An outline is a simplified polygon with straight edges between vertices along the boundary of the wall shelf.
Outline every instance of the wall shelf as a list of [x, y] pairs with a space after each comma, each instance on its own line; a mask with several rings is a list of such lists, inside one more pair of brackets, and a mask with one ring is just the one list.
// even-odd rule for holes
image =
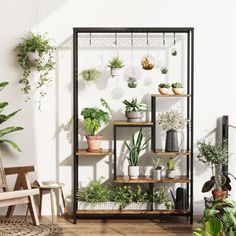
[[173, 98], [184, 97], [191, 97], [191, 94], [184, 94], [180, 95], [170, 94], [165, 95], [159, 94], [151, 94], [152, 97], [161, 97], [159, 98], [164, 97], [166, 98], [167, 97]]
[[135, 122], [119, 121], [113, 121], [113, 125], [118, 126], [128, 126], [126, 127], [135, 126], [139, 126], [137, 127], [146, 126], [152, 126], [153, 124], [154, 123], [150, 121], [142, 122]]
[[110, 149], [101, 149], [101, 151], [97, 152], [88, 152], [87, 149], [78, 149], [76, 153], [77, 156], [82, 156], [80, 157], [87, 156], [91, 156], [89, 157], [96, 156], [100, 156], [113, 155], [113, 151]]
[[178, 151], [180, 152], [166, 152], [161, 149], [156, 149], [154, 152], [156, 156], [187, 156], [191, 155], [191, 151], [183, 150]]

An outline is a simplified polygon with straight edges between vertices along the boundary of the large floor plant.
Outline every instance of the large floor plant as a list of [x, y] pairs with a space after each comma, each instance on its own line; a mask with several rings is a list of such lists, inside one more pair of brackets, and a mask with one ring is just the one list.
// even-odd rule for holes
[[[6, 135], [13, 132], [22, 130], [24, 128], [17, 126], [11, 126], [9, 127], [1, 128], [0, 131], [0, 143], [5, 143], [11, 146], [16, 149], [16, 150], [21, 151], [19, 146], [13, 141], [9, 139], [3, 137]], [[7, 115], [3, 114], [4, 109], [8, 106], [8, 102], [2, 101], [0, 101], [0, 124], [2, 124], [8, 120], [12, 117], [16, 115], [21, 109], [19, 109]], [[0, 82], [0, 91], [5, 88], [8, 84], [8, 82]]]

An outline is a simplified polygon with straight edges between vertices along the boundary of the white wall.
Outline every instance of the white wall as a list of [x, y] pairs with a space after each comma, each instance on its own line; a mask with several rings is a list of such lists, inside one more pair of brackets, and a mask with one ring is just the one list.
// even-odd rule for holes
[[[165, 0], [135, 1], [128, 1], [122, 0], [118, 2], [107, 0], [94, 1], [64, 0], [40, 0], [40, 21], [38, 25], [35, 8], [30, 0], [19, 1], [15, 0], [7, 1], [0, 1], [1, 5], [0, 24], [1, 28], [0, 49], [0, 63], [1, 79], [9, 81], [11, 85], [1, 93], [1, 98], [10, 102], [9, 111], [19, 108], [23, 110], [8, 124], [21, 125], [25, 128], [23, 132], [15, 133], [10, 136], [22, 147], [23, 153], [18, 153], [1, 145], [1, 150], [5, 166], [30, 165], [37, 165], [37, 176], [31, 176], [32, 180], [36, 178], [45, 179], [57, 179], [66, 183], [65, 191], [69, 196], [71, 187], [71, 146], [68, 141], [68, 133], [65, 127], [71, 115], [72, 97], [71, 83], [72, 79], [71, 66], [71, 43], [72, 27], [78, 26], [93, 27], [107, 26], [114, 27], [158, 27], [162, 26], [195, 27], [195, 140], [199, 140], [216, 128], [217, 119], [224, 114], [230, 115], [231, 123], [236, 123], [236, 112], [232, 104], [235, 98], [234, 88], [236, 83], [233, 77], [233, 66], [235, 51], [235, 41], [236, 37], [234, 23], [236, 18], [234, 13], [235, 5], [234, 0], [229, 0], [223, 3], [219, 0], [199, 1], [188, 0], [176, 1]], [[16, 62], [14, 49], [20, 38], [25, 36], [29, 29], [49, 32], [50, 37], [54, 38], [58, 48], [57, 59], [57, 68], [54, 78], [55, 78], [43, 105], [43, 111], [39, 112], [34, 102], [24, 103], [24, 96], [20, 90], [18, 82], [21, 74]], [[199, 213], [199, 209], [203, 209], [202, 196], [200, 189], [205, 179], [209, 177], [209, 172], [200, 164], [196, 160], [195, 165], [194, 193], [195, 213]], [[44, 208], [44, 214], [49, 214], [50, 210], [48, 198], [46, 198]], [[231, 131], [232, 139], [230, 147], [233, 153], [234, 146], [234, 131]], [[232, 164], [236, 155], [232, 155], [230, 160], [232, 173], [236, 171]], [[105, 171], [106, 167], [98, 161], [98, 168]], [[18, 213], [24, 213], [24, 208], [18, 208]]]

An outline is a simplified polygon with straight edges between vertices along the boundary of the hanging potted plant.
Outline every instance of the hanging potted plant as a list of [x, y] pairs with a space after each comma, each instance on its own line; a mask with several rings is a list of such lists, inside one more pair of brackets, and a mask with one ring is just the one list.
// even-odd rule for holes
[[152, 161], [152, 167], [153, 165], [152, 174], [153, 179], [161, 180], [161, 175], [163, 160], [159, 157], [154, 157]]
[[183, 93], [183, 87], [182, 83], [181, 83], [175, 82], [177, 83], [173, 83], [172, 86], [172, 90], [175, 95], [182, 95]]
[[153, 62], [152, 58], [148, 56], [146, 56], [142, 59], [141, 64], [143, 69], [146, 70], [152, 70], [154, 68], [155, 64]]
[[132, 76], [128, 77], [127, 83], [129, 88], [136, 88], [137, 86], [137, 79], [134, 77], [130, 77]]
[[94, 82], [101, 76], [101, 72], [96, 69], [97, 68], [89, 68], [91, 69], [86, 69], [81, 72], [80, 74], [85, 81], [90, 82]]
[[136, 99], [138, 98], [132, 98], [131, 102], [130, 102], [127, 100], [122, 101], [123, 104], [125, 104], [125, 113], [127, 118], [127, 122], [141, 122], [143, 117], [143, 112], [146, 111], [147, 111], [148, 106], [146, 104], [142, 103], [141, 102]]
[[[42, 98], [46, 95], [45, 88], [50, 84], [51, 80], [49, 77], [49, 72], [54, 69], [55, 63], [53, 59], [53, 55], [55, 51], [55, 47], [51, 44], [51, 40], [46, 38], [45, 35], [35, 34], [30, 32], [27, 38], [23, 38], [23, 42], [19, 44], [16, 48], [18, 52], [18, 61], [23, 71], [23, 76], [20, 82], [23, 91], [27, 96], [30, 92], [32, 87], [32, 82], [29, 78], [32, 70], [36, 70], [39, 74], [39, 78], [37, 82], [37, 88], [40, 92], [39, 93]], [[28, 98], [29, 100], [29, 95]]]
[[132, 140], [130, 144], [130, 145], [126, 142], [128, 141], [124, 141], [124, 143], [128, 150], [128, 155], [125, 155], [129, 163], [128, 170], [128, 174], [130, 179], [138, 179], [140, 167], [138, 165], [141, 151], [147, 148], [148, 146], [148, 142], [149, 142], [151, 138], [150, 138], [145, 141], [144, 142], [143, 131], [141, 127], [138, 134], [136, 139], [134, 134], [132, 134]]
[[167, 74], [168, 72], [168, 68], [166, 66], [162, 66], [161, 69], [161, 73], [163, 74]]
[[104, 99], [100, 99], [100, 101], [103, 107], [104, 107], [109, 111], [105, 111], [96, 107], [88, 108], [84, 108], [81, 112], [82, 117], [83, 115], [85, 130], [89, 133], [86, 136], [88, 147], [87, 151], [90, 152], [100, 152], [101, 150], [102, 135], [98, 135], [96, 134], [103, 124], [106, 125], [109, 121], [111, 117], [110, 114], [111, 114], [111, 110], [109, 106], [105, 100]]
[[110, 60], [107, 66], [109, 67], [111, 71], [111, 75], [112, 77], [119, 76], [120, 74], [120, 69], [124, 67], [123, 61], [118, 57], [120, 56], [116, 56], [111, 59], [113, 60]]
[[167, 95], [169, 92], [170, 84], [168, 83], [161, 83], [161, 85], [160, 83], [158, 87], [160, 87], [158, 89], [160, 94], [163, 95]]
[[168, 178], [173, 179], [175, 178], [175, 162], [173, 158], [174, 157], [170, 157], [167, 163], [167, 167], [166, 174]]
[[209, 191], [212, 190], [212, 193], [214, 200], [219, 199], [222, 201], [227, 197], [227, 192], [232, 190], [231, 189], [229, 174], [230, 175], [235, 179], [235, 178], [232, 174], [228, 173], [223, 173], [222, 170], [222, 166], [227, 163], [228, 159], [228, 148], [226, 144], [212, 144], [209, 142], [207, 143], [204, 141], [197, 143], [198, 150], [199, 152], [197, 156], [199, 160], [211, 168], [212, 174], [212, 175], [211, 179], [205, 182], [202, 188], [202, 192], [204, 193]]
[[[180, 112], [172, 110], [170, 111], [159, 114], [159, 119], [158, 117], [159, 122], [157, 122], [161, 125], [162, 125], [163, 130], [166, 130], [166, 138], [165, 151], [168, 152], [178, 152], [181, 145], [184, 139], [184, 137], [183, 138], [179, 146], [178, 141], [177, 131], [182, 129], [186, 126], [188, 121], [183, 116]], [[183, 134], [181, 131], [180, 133], [184, 136]]]

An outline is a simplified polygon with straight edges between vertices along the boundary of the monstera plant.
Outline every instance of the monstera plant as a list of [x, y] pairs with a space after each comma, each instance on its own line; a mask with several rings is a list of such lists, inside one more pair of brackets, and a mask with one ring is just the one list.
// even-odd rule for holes
[[[8, 127], [0, 128], [0, 143], [5, 143], [11, 146], [16, 149], [16, 150], [21, 151], [18, 145], [13, 141], [9, 139], [4, 138], [4, 136], [8, 134], [13, 132], [22, 130], [24, 128], [16, 126], [15, 126], [12, 126]], [[2, 113], [7, 106], [8, 106], [8, 102], [0, 101], [0, 125], [11, 118], [12, 117], [18, 113], [21, 109], [19, 109], [7, 115], [3, 114]], [[0, 82], [0, 91], [5, 88], [8, 84], [8, 82]]]

